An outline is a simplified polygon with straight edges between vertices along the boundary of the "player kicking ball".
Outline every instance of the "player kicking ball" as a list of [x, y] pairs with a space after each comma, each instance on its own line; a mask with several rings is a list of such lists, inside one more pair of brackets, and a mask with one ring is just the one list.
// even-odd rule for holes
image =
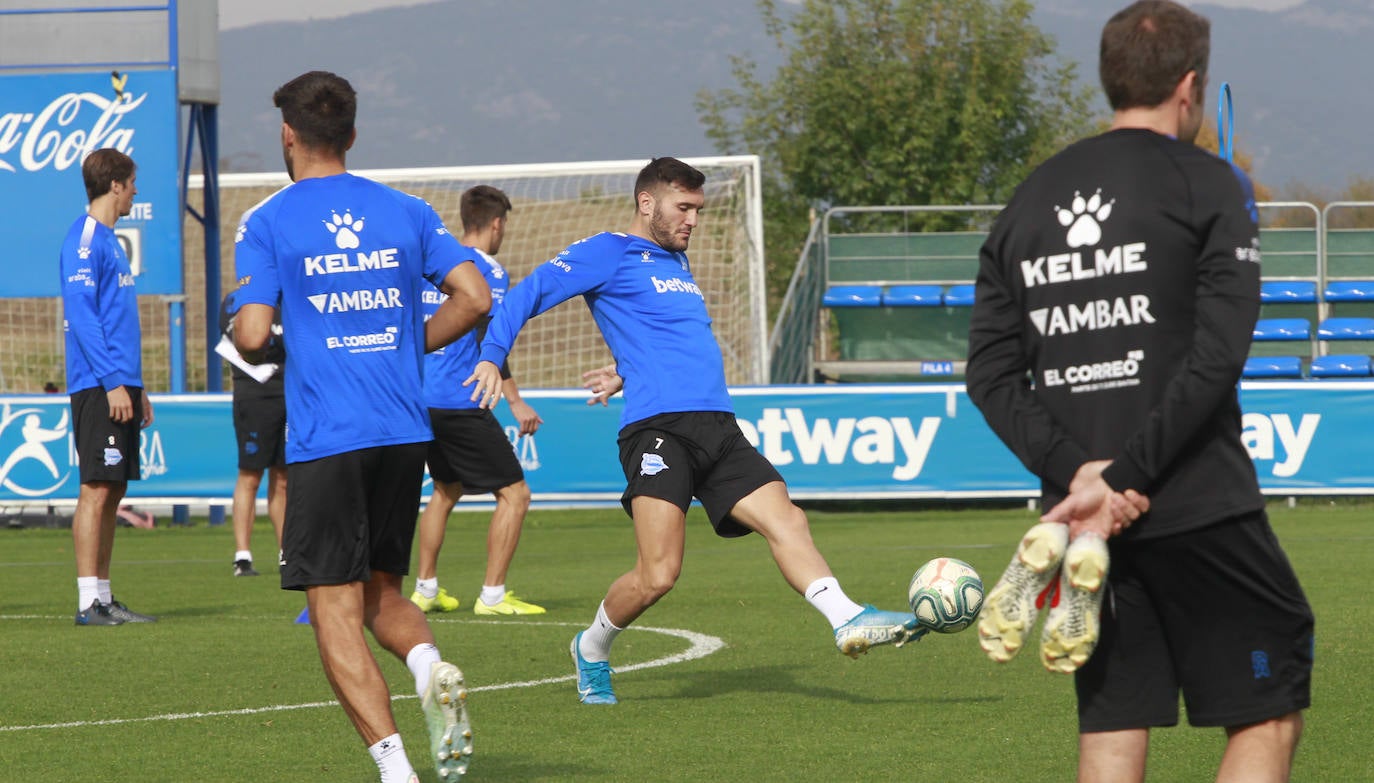
[[604, 232], [572, 244], [511, 289], [489, 325], [477, 366], [464, 385], [473, 385], [472, 398], [490, 409], [501, 398], [501, 367], [525, 321], [577, 295], [583, 296], [617, 363], [589, 381], [601, 401], [624, 387], [625, 401], [618, 448], [627, 482], [621, 503], [633, 520], [638, 554], [635, 566], [612, 583], [591, 624], [573, 638], [571, 648], [583, 704], [615, 704], [618, 700], [611, 686], [610, 649], [619, 633], [672, 589], [682, 569], [686, 513], [693, 498], [700, 500], [718, 536], [732, 539], [755, 531], [764, 537], [785, 580], [828, 619], [839, 651], [854, 658], [876, 645], [901, 645], [927, 632], [910, 612], [889, 612], [856, 603], [845, 594], [812, 540], [806, 514], [791, 501], [781, 475], [744, 437], [735, 419], [719, 346], [713, 335], [702, 292], [693, 277], [686, 250], [705, 202], [703, 173], [675, 158], [656, 158], [640, 172], [632, 192], [635, 211], [628, 232]]

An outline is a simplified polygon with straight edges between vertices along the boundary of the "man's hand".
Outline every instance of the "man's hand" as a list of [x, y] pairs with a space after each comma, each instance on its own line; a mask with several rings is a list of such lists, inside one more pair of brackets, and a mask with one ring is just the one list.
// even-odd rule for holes
[[598, 403], [607, 407], [609, 398], [623, 389], [624, 381], [616, 372], [616, 364], [611, 364], [582, 373], [583, 387], [592, 390], [593, 394], [587, 401], [586, 405], [594, 405]]
[[[117, 423], [126, 423], [132, 420], [134, 415], [133, 406], [130, 394], [125, 386], [121, 385], [107, 391], [107, 399], [111, 420]], [[144, 399], [147, 399], [145, 394]]]
[[1125, 493], [1115, 492], [1101, 476], [1102, 472], [1112, 462], [1106, 459], [1084, 463], [1079, 469], [1070, 484], [1068, 496], [1043, 516], [1041, 521], [1062, 523], [1070, 525], [1070, 537], [1074, 538], [1086, 531], [1094, 531], [1106, 538], [1120, 534], [1150, 508], [1149, 498], [1129, 488]]
[[515, 399], [508, 396], [507, 401], [512, 414], [519, 425], [519, 436], [533, 435], [543, 423], [542, 419], [532, 407], [521, 399]]
[[141, 427], [146, 428], [153, 422], [154, 418], [153, 408], [150, 397], [145, 388], [141, 396], [143, 412], [142, 413]]
[[470, 400], [478, 403], [480, 408], [491, 409], [501, 400], [503, 381], [499, 367], [490, 361], [479, 361], [473, 372], [463, 383], [464, 387], [475, 384]]

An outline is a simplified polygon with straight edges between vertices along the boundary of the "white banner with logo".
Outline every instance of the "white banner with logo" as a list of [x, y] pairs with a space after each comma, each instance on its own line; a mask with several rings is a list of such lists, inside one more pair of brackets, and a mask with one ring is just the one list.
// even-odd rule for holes
[[[1039, 485], [988, 428], [960, 384], [846, 385], [741, 388], [733, 390], [739, 423], [747, 438], [779, 468], [796, 499], [829, 499], [1035, 497]], [[1256, 382], [1243, 385], [1244, 440], [1268, 494], [1374, 494], [1374, 461], [1367, 445], [1374, 442], [1374, 382]], [[536, 502], [614, 501], [625, 487], [617, 449], [619, 398], [608, 407], [586, 405], [583, 390], [529, 390], [522, 394], [546, 422], [535, 436], [521, 438], [504, 404], [497, 411], [525, 470]], [[140, 448], [142, 480], [129, 485], [130, 498], [224, 499], [231, 496], [237, 471], [229, 394], [154, 395], [156, 422], [143, 431]], [[62, 395], [0, 396], [0, 503], [75, 499], [79, 483], [68, 398]]]

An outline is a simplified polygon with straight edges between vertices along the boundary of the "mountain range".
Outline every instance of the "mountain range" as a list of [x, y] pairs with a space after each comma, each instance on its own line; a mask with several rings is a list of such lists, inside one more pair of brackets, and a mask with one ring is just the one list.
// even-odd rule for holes
[[[463, 0], [378, 10], [335, 19], [253, 25], [221, 32], [220, 149], [225, 171], [280, 170], [279, 114], [271, 104], [271, 91], [292, 77], [311, 69], [333, 70], [349, 78], [359, 92], [359, 139], [348, 160], [352, 168], [369, 168], [632, 159], [716, 154], [693, 107], [698, 91], [735, 86], [730, 59], [739, 55], [756, 62], [760, 76], [770, 76], [783, 57], [766, 33], [756, 7], [747, 0], [700, 0], [688, 6], [627, 0]], [[1357, 84], [1374, 71], [1374, 0], [1310, 0], [1288, 10], [1268, 12], [1192, 4], [1213, 21], [1209, 113], [1215, 110], [1216, 87], [1227, 81], [1233, 90], [1236, 147], [1254, 158], [1254, 175], [1279, 198], [1298, 184], [1336, 193], [1353, 177], [1374, 177], [1374, 147], [1364, 134], [1374, 123], [1374, 104]], [[1084, 84], [1095, 84], [1097, 43], [1102, 23], [1118, 3], [1099, 0], [1041, 0], [1033, 17], [1037, 25], [1056, 39], [1061, 58], [1077, 63]], [[1101, 100], [1094, 116], [1084, 117], [1085, 130], [1108, 113]]]

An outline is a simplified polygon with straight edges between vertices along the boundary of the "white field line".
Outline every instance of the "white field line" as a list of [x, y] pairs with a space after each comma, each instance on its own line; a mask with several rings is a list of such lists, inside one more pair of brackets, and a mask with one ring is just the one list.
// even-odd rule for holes
[[[332, 700], [204, 712], [171, 713], [149, 716], [13, 726], [0, 725], [0, 733], [118, 725], [136, 723], [240, 716], [337, 706], [337, 700]], [[626, 630], [657, 633], [681, 638], [690, 642], [689, 648], [682, 652], [649, 661], [613, 667], [616, 673], [661, 667], [703, 658], [722, 649], [726, 644], [720, 638], [683, 629], [641, 626], [632, 626]], [[480, 692], [533, 687], [575, 680], [575, 674], [530, 680], [483, 685], [468, 688], [469, 692]], [[537, 621], [533, 622], [519, 622], [519, 626], [551, 626], [584, 627], [579, 623]], [[0, 620], [67, 619], [33, 615], [0, 615]], [[391, 696], [393, 701], [416, 699], [414, 694], [399, 694]], [[444, 623], [457, 621], [430, 617], [430, 622]]]

